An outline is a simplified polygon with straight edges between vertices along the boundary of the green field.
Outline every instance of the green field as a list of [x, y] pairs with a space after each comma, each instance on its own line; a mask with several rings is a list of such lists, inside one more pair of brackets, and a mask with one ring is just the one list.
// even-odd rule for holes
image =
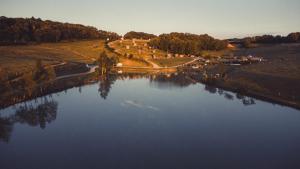
[[176, 58], [168, 59], [164, 58], [152, 60], [150, 61], [156, 62], [159, 66], [166, 67], [164, 66], [171, 67], [181, 65], [188, 62], [193, 60], [194, 59], [187, 57], [183, 57], [185, 58]]

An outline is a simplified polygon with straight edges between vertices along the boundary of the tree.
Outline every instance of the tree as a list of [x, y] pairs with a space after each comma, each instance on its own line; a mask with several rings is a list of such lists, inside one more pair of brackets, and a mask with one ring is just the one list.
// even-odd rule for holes
[[126, 39], [142, 39], [146, 40], [151, 39], [156, 37], [156, 35], [152, 34], [150, 34], [142, 32], [136, 32], [132, 31], [127, 33], [124, 35], [125, 40]]
[[117, 59], [114, 57], [109, 57], [106, 53], [105, 51], [104, 51], [100, 53], [98, 60], [99, 69], [99, 73], [102, 75], [107, 73], [114, 65], [115, 64], [117, 63]]
[[42, 61], [41, 59], [37, 59], [36, 62], [35, 68], [33, 72], [33, 80], [38, 81], [45, 81], [50, 80], [55, 78], [56, 76], [54, 69], [52, 66], [48, 67], [47, 68], [42, 65]]
[[247, 39], [244, 39], [242, 44], [243, 46], [243, 47], [247, 48], [251, 48], [252, 47], [252, 43], [250, 38], [245, 38]]

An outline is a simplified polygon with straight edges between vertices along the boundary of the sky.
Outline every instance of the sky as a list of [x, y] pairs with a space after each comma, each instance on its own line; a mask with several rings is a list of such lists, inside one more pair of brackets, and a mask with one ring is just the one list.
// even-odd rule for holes
[[124, 34], [129, 31], [139, 31], [156, 34], [175, 32], [186, 32], [198, 34], [208, 34], [218, 38], [229, 38], [250, 36], [266, 34], [278, 35], [286, 35], [291, 32], [300, 31], [300, 0], [0, 0], [0, 16], [13, 17], [32, 17], [32, 16], [46, 20], [46, 19], [63, 22], [76, 23], [93, 26], [99, 29], [116, 32], [120, 34]]

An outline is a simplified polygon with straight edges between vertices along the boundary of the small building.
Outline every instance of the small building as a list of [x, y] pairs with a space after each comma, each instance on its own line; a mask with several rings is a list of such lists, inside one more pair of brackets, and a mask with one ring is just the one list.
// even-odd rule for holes
[[201, 68], [197, 65], [194, 65], [193, 64], [192, 69], [198, 69]]
[[130, 48], [130, 46], [128, 45], [126, 45], [126, 49], [129, 50]]
[[121, 63], [117, 63], [117, 65], [115, 66], [119, 67], [123, 67], [123, 64]]

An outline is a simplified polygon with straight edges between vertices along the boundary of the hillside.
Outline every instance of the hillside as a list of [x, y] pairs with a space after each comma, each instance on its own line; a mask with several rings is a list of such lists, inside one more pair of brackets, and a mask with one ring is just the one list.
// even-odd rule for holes
[[[151, 65], [156, 68], [161, 67], [168, 67], [177, 66], [193, 60], [193, 58], [186, 56], [188, 55], [183, 55], [175, 57], [174, 55], [169, 54], [166, 52], [158, 49], [154, 49], [148, 45], [149, 40], [120, 40], [109, 43], [109, 46], [117, 53], [124, 58], [137, 61], [144, 63], [148, 63], [148, 66]], [[135, 65], [129, 65], [132, 66], [137, 66]]]

